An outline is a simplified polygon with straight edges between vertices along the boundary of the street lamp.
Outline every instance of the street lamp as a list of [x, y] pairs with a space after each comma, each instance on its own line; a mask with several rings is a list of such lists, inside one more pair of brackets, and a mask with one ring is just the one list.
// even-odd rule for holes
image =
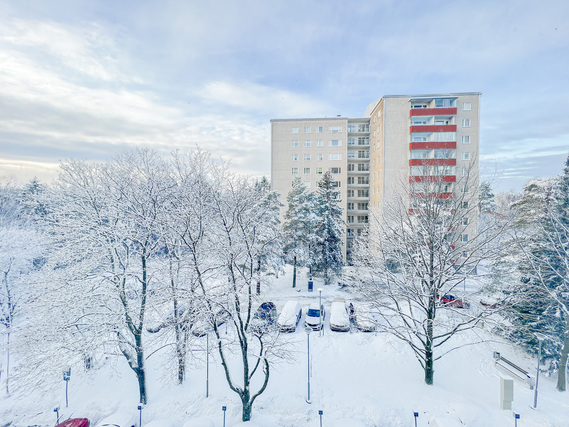
[[537, 368], [536, 379], [534, 397], [534, 404], [533, 409], [537, 409], [538, 389], [538, 384], [540, 367], [541, 351], [542, 342], [546, 337], [547, 336], [541, 333], [534, 333], [534, 335], [538, 340], [539, 343], [538, 350]]
[[322, 323], [322, 317], [323, 313], [322, 306], [322, 294], [323, 288], [318, 288], [319, 294], [319, 336], [322, 336], [322, 328], [323, 330]]
[[307, 347], [308, 351], [307, 356], [307, 386], [308, 384], [307, 393], [307, 398], [306, 402], [310, 404], [311, 404], [310, 393], [310, 344], [309, 337], [312, 330], [312, 328], [307, 326], [306, 328], [305, 326], [305, 331], [307, 335]]

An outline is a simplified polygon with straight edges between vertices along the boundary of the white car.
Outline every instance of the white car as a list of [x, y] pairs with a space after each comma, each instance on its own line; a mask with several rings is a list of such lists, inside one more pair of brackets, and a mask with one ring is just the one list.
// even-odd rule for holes
[[355, 308], [354, 318], [357, 329], [363, 332], [371, 332], [376, 330], [376, 324], [372, 314], [369, 306], [362, 304], [357, 304]]
[[349, 331], [350, 327], [350, 321], [345, 302], [344, 298], [336, 298], [332, 303], [330, 311], [330, 328], [332, 331], [343, 332]]
[[309, 307], [306, 317], [305, 322], [305, 326], [311, 327], [314, 330], [319, 330], [324, 327], [325, 312], [324, 307], [317, 304], [319, 303], [312, 303]]
[[280, 332], [295, 332], [297, 326], [302, 316], [302, 308], [300, 304], [296, 301], [288, 301], [285, 305], [278, 318], [277, 322], [277, 326]]

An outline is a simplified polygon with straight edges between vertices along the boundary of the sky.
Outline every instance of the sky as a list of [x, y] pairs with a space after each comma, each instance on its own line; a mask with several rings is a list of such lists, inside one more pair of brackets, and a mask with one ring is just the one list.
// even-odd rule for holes
[[366, 0], [355, 2], [340, 0], [233, 1], [131, 0], [0, 0], [0, 178], [15, 177], [24, 182], [35, 176], [46, 183], [57, 176], [58, 163], [73, 158], [99, 162], [110, 160], [115, 154], [137, 147], [148, 147], [166, 153], [175, 150], [188, 151], [198, 147], [231, 162], [235, 171], [255, 176], [270, 176], [270, 119], [283, 118], [348, 116], [363, 117], [367, 106], [382, 95], [481, 92], [481, 177], [491, 180], [496, 191], [520, 191], [529, 179], [560, 175], [569, 152], [569, 119], [565, 112], [569, 98], [569, 2], [564, 0], [488, 0], [464, 1]]

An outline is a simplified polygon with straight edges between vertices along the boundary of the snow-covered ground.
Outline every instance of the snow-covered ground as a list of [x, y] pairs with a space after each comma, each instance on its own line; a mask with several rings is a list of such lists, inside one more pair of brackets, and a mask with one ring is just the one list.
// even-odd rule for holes
[[[178, 427], [223, 426], [222, 406], [227, 406], [225, 426], [320, 426], [318, 411], [322, 410], [322, 427], [396, 426], [414, 426], [414, 412], [418, 413], [417, 426], [514, 426], [513, 412], [520, 413], [519, 426], [569, 426], [569, 394], [556, 392], [554, 378], [540, 376], [538, 410], [532, 410], [534, 392], [521, 382], [515, 382], [513, 410], [499, 410], [500, 373], [494, 365], [493, 352], [497, 351], [531, 372], [535, 372], [535, 361], [480, 327], [456, 337], [452, 343], [465, 345], [435, 363], [435, 385], [424, 385], [422, 370], [407, 345], [384, 333], [330, 332], [327, 317], [323, 337], [317, 332], [310, 333], [311, 375], [311, 404], [307, 404], [307, 336], [301, 323], [294, 334], [286, 334], [293, 344], [291, 361], [273, 365], [268, 389], [254, 403], [251, 423], [241, 423], [241, 406], [236, 394], [228, 388], [221, 365], [215, 352], [211, 351], [209, 369], [209, 398], [205, 397], [206, 388], [205, 337], [196, 339], [187, 381], [181, 386], [175, 384], [175, 371], [165, 352], [153, 354], [148, 360], [149, 403], [142, 409], [142, 426]], [[100, 426], [103, 420], [118, 422], [138, 423], [138, 391], [136, 378], [123, 359], [111, 361], [96, 371], [73, 373], [69, 386], [69, 408], [65, 408], [65, 385], [62, 380], [58, 392], [47, 395], [31, 390], [28, 396], [15, 395], [0, 398], [0, 426], [53, 426], [57, 417], [53, 409], [59, 405], [61, 418], [88, 417], [94, 426]], [[304, 308], [319, 298], [317, 281], [314, 292], [308, 293], [306, 276], [301, 275], [297, 289], [291, 288], [292, 278], [291, 273], [274, 280], [271, 288], [264, 288], [262, 299], [275, 302], [279, 311], [288, 299], [298, 299]], [[337, 286], [323, 286], [322, 298], [327, 311], [334, 297], [343, 296], [348, 302], [356, 299], [348, 291]]]

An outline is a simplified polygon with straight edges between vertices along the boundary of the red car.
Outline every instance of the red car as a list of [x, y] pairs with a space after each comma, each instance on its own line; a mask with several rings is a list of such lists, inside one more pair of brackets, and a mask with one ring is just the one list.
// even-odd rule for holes
[[449, 306], [459, 308], [469, 308], [469, 303], [459, 298], [454, 297], [453, 295], [448, 294], [443, 296], [440, 300], [440, 304], [444, 306]]
[[70, 419], [63, 422], [57, 425], [56, 427], [89, 427], [90, 424], [88, 419], [84, 418], [76, 418], [74, 419]]

